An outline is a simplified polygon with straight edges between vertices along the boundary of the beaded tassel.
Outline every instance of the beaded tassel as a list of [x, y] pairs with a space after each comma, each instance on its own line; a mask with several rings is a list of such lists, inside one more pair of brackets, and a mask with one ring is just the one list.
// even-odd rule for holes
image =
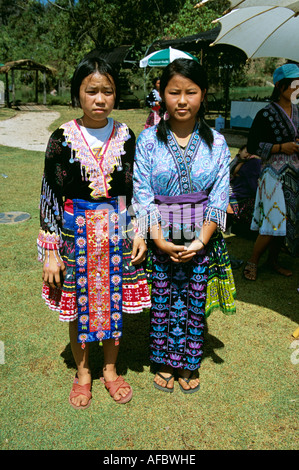
[[139, 217], [138, 216], [136, 220], [137, 224], [137, 233], [144, 238], [148, 237], [147, 236], [147, 232], [149, 227], [155, 226], [159, 226], [159, 224], [161, 220], [161, 215], [158, 209], [156, 207], [156, 209], [148, 214], [143, 215]]
[[215, 220], [215, 221], [222, 231], [226, 231], [226, 216], [227, 216], [226, 212], [225, 212], [221, 210], [209, 207], [208, 207], [204, 217], [207, 223], [208, 222]]

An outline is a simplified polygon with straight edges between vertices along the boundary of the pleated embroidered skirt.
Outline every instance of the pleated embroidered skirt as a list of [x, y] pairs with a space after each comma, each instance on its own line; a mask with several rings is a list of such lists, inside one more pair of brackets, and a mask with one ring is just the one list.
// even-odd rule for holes
[[146, 278], [142, 266], [133, 266], [131, 262], [132, 242], [132, 229], [126, 230], [130, 221], [126, 212], [121, 214], [116, 197], [105, 202], [89, 202], [81, 200], [74, 200], [74, 207], [73, 222], [63, 229], [61, 255], [66, 267], [66, 275], [62, 289], [52, 289], [43, 285], [43, 297], [50, 308], [59, 312], [59, 320], [64, 321], [73, 321], [78, 319], [78, 341], [84, 346], [85, 342], [98, 341], [113, 338], [118, 341], [122, 334], [122, 313], [138, 313], [151, 305], [150, 296]]
[[236, 294], [234, 281], [230, 265], [229, 258], [222, 235], [218, 233], [213, 236], [205, 252], [200, 252], [190, 261], [186, 263], [176, 263], [169, 261], [169, 257], [158, 250], [153, 249], [152, 280], [152, 297], [150, 343], [150, 358], [154, 363], [170, 365], [171, 367], [195, 370], [200, 367], [203, 353], [203, 339], [205, 319], [214, 309], [220, 309], [226, 314], [233, 314], [236, 310], [234, 298]]
[[286, 208], [282, 180], [273, 171], [270, 167], [264, 170], [258, 182], [258, 189], [256, 195], [254, 211], [250, 230], [257, 231], [262, 235], [281, 236], [286, 236]]

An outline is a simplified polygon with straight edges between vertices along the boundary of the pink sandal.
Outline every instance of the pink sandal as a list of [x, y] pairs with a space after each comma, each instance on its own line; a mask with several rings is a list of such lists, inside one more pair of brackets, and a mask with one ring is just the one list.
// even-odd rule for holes
[[[90, 406], [91, 402], [92, 395], [90, 391], [91, 389], [91, 383], [90, 383], [83, 385], [79, 385], [78, 383], [78, 379], [76, 376], [73, 383], [72, 389], [69, 396], [69, 402], [71, 406], [75, 409], [86, 409]], [[87, 397], [89, 401], [86, 405], [77, 406], [72, 403], [71, 399], [80, 396], [78, 395], [83, 395]]]
[[[109, 392], [110, 396], [113, 398], [116, 403], [124, 404], [130, 401], [132, 397], [133, 393], [131, 386], [126, 382], [122, 376], [118, 376], [118, 378], [114, 381], [108, 381], [110, 382], [105, 381], [104, 376], [99, 379], [104, 383], [106, 388]], [[122, 388], [130, 388], [130, 390], [126, 396], [121, 398], [118, 400], [114, 399], [114, 396], [119, 389], [121, 389]]]

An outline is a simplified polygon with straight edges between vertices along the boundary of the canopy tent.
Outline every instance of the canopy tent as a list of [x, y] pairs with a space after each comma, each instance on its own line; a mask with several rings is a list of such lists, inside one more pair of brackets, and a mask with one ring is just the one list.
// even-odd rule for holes
[[204, 32], [188, 36], [181, 38], [166, 40], [158, 40], [152, 43], [147, 50], [146, 55], [151, 53], [159, 49], [164, 49], [170, 47], [181, 49], [188, 52], [201, 52], [204, 50], [208, 50], [210, 44], [215, 41], [220, 31], [221, 27], [217, 26], [211, 30]]
[[109, 48], [99, 48], [91, 50], [87, 55], [87, 57], [91, 57], [94, 55], [98, 55], [102, 58], [106, 60], [110, 63], [117, 68], [123, 67], [121, 68], [130, 68], [134, 65], [137, 64], [137, 60], [133, 56], [133, 46], [129, 45], [123, 45], [118, 47], [107, 49]]
[[9, 86], [8, 73], [11, 72], [12, 82], [12, 103], [15, 104], [15, 92], [14, 71], [17, 70], [26, 71], [30, 70], [35, 71], [35, 102], [38, 103], [38, 73], [39, 71], [43, 73], [43, 79], [44, 91], [43, 104], [46, 104], [46, 75], [49, 74], [53, 75], [57, 72], [54, 68], [41, 64], [29, 59], [22, 59], [20, 60], [8, 62], [1, 66], [0, 67], [0, 73], [5, 73], [6, 79], [6, 83], [5, 100], [8, 107], [11, 105], [9, 98]]

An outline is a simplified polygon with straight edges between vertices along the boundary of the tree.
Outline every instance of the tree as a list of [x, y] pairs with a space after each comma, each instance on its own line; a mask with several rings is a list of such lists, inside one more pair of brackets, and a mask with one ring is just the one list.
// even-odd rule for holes
[[133, 45], [136, 50], [144, 47], [163, 32], [165, 26], [174, 20], [177, 16], [181, 8], [184, 4], [186, 0], [127, 0], [124, 4], [123, 0], [115, 0], [111, 1], [103, 0], [78, 0], [72, 8], [71, 22], [70, 27], [75, 38], [80, 42], [89, 37], [96, 48], [103, 47], [114, 47], [127, 44]]
[[180, 11], [175, 22], [167, 26], [164, 31], [164, 36], [169, 39], [183, 37], [195, 34], [209, 30], [214, 27], [211, 22], [221, 16], [223, 12], [229, 5], [229, 1], [214, 1], [207, 4], [207, 6], [203, 6], [198, 9], [194, 9], [194, 7], [198, 2], [198, 0], [187, 0]]
[[211, 20], [217, 18], [226, 7], [228, 2], [222, 1], [215, 1], [209, 2], [209, 6], [198, 10], [193, 9], [198, 0], [125, 0], [58, 0], [0, 0], [0, 19], [1, 31], [0, 40], [1, 62], [28, 58], [56, 68], [58, 72], [58, 79], [69, 82], [75, 66], [86, 53], [95, 48], [105, 49], [123, 45], [131, 45], [135, 55], [136, 63], [144, 54], [148, 46], [157, 39], [165, 37], [181, 37], [209, 29], [211, 25]]

